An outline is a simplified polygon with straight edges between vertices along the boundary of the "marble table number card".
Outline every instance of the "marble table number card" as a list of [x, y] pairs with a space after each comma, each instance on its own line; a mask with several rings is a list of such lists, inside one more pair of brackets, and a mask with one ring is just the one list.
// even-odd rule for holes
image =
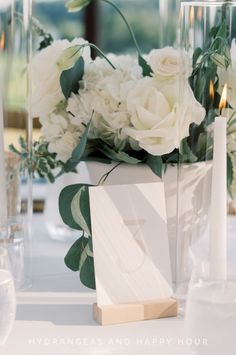
[[[156, 303], [170, 302], [173, 307], [171, 281], [171, 271], [167, 229], [167, 222], [165, 201], [164, 186], [162, 182], [140, 184], [91, 187], [89, 192], [94, 254], [97, 297], [97, 307], [105, 313], [109, 312], [107, 324], [126, 321], [126, 318], [116, 319], [115, 310], [121, 315], [123, 309], [128, 321], [140, 319], [133, 319], [134, 314], [129, 314], [128, 308], [137, 315], [141, 309], [141, 320], [145, 317], [144, 304], [154, 307]], [[101, 324], [106, 324], [100, 319]], [[175, 313], [176, 308], [174, 304]]]

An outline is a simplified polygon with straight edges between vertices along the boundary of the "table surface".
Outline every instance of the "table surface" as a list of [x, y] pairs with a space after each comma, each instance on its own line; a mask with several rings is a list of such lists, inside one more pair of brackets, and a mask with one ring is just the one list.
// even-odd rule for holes
[[[95, 292], [89, 292], [79, 281], [77, 273], [70, 272], [64, 265], [63, 258], [72, 242], [65, 243], [52, 240], [49, 236], [44, 224], [42, 215], [35, 215], [33, 226], [33, 261], [32, 284], [31, 288], [17, 294], [17, 311], [16, 320], [10, 336], [6, 344], [0, 348], [0, 354], [5, 355], [39, 355], [98, 354], [137, 355], [141, 354], [180, 355], [191, 354], [190, 340], [184, 336], [184, 322], [182, 317], [101, 327], [92, 319], [92, 305], [96, 299]], [[230, 247], [230, 254], [235, 256], [236, 217], [230, 217], [229, 222], [231, 240]]]

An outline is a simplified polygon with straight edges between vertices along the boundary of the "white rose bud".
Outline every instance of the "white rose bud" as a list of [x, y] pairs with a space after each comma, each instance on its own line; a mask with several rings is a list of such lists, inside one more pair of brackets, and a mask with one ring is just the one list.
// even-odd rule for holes
[[148, 57], [148, 61], [153, 71], [155, 77], [159, 80], [170, 80], [177, 79], [181, 72], [182, 71], [181, 66], [180, 54], [179, 51], [171, 47], [165, 47], [167, 48], [159, 49], [155, 49], [151, 51]]

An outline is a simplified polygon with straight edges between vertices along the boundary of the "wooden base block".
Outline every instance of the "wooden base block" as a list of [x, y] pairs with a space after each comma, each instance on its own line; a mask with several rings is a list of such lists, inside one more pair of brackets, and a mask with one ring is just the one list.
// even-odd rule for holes
[[108, 325], [124, 323], [139, 321], [155, 319], [171, 317], [176, 317], [178, 312], [178, 307], [176, 299], [162, 299], [164, 300], [150, 301], [141, 303], [129, 304], [122, 304], [103, 306], [99, 306], [96, 304], [93, 305], [93, 314], [94, 318], [99, 324], [104, 325]]

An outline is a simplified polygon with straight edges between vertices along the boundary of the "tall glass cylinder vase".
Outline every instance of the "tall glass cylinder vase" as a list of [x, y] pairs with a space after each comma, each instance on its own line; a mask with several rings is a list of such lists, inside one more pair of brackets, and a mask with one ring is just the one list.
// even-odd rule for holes
[[[234, 186], [236, 127], [236, 45], [235, 41], [236, 33], [236, 3], [229, 1], [225, 2], [217, 1], [182, 2], [181, 9], [181, 52], [184, 70], [184, 75], [188, 77], [188, 84], [181, 83], [180, 94], [180, 108], [185, 111], [185, 103], [189, 95], [189, 87], [191, 87], [197, 101], [205, 111], [205, 119], [200, 122], [196, 120], [196, 114], [194, 110], [188, 112], [190, 122], [189, 137], [183, 140], [180, 150], [178, 213], [178, 234], [176, 268], [176, 289], [179, 296], [185, 296], [191, 273], [195, 264], [212, 256], [219, 256], [223, 263], [227, 263], [226, 254], [227, 235], [226, 230], [226, 192], [228, 187], [229, 195], [234, 196]], [[224, 116], [221, 120], [222, 127], [219, 131], [217, 116]], [[227, 126], [227, 150], [226, 147], [224, 133], [224, 125]], [[227, 157], [227, 185], [226, 182], [226, 155]], [[213, 160], [216, 173], [212, 173]], [[191, 192], [191, 204], [186, 203], [189, 199]]]
[[179, 32], [178, 30], [176, 31], [178, 24], [178, 19], [180, 8], [180, 0], [158, 0], [159, 22], [159, 29], [158, 33], [160, 34], [160, 47], [176, 45], [178, 40]]
[[6, 242], [13, 265], [13, 270], [17, 287], [27, 287], [31, 282], [31, 269], [30, 265], [31, 255], [31, 229], [32, 207], [32, 195], [31, 191], [32, 179], [30, 171], [30, 162], [32, 135], [32, 124], [29, 103], [29, 98], [31, 89], [30, 78], [31, 42], [31, 0], [5, 0], [0, 2], [0, 35], [2, 83], [4, 122], [4, 141], [7, 194], [8, 238]]

